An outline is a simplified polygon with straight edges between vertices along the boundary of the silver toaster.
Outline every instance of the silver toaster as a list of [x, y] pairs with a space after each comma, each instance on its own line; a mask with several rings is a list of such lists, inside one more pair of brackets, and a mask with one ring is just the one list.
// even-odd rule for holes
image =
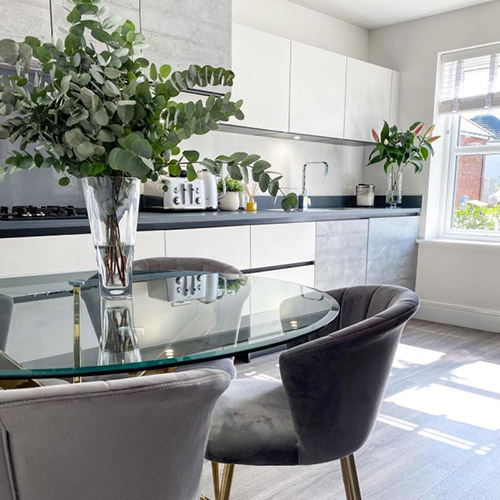
[[168, 178], [169, 186], [167, 192], [163, 191], [163, 187], [161, 183], [153, 183], [149, 182], [144, 185], [144, 208], [149, 209], [178, 210], [216, 210], [218, 206], [218, 199], [217, 184], [216, 177], [208, 171], [204, 170], [197, 173], [199, 178], [191, 181], [184, 177], [172, 177]]

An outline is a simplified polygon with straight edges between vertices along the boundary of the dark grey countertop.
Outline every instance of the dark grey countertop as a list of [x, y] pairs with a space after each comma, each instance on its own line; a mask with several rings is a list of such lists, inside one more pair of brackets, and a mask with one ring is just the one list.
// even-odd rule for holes
[[[245, 211], [233, 212], [162, 213], [150, 212], [141, 212], [139, 216], [138, 231], [146, 231], [233, 226], [244, 225], [273, 224], [288, 223], [361, 219], [381, 217], [395, 217], [420, 215], [421, 208], [400, 208], [396, 209], [384, 208], [338, 208], [334, 209], [311, 209], [305, 212], [297, 211], [286, 213], [280, 209], [272, 210], [261, 210], [256, 213], [250, 213]], [[0, 221], [0, 238], [77, 234], [90, 233], [90, 228], [87, 219], [43, 220]]]

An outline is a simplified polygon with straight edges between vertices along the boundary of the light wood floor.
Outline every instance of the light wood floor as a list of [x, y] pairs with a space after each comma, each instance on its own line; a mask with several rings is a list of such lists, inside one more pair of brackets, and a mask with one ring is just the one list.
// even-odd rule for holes
[[[397, 355], [386, 395], [376, 427], [368, 442], [356, 456], [363, 500], [500, 500], [500, 334], [413, 320], [406, 329]], [[339, 462], [316, 466], [298, 467], [258, 467], [236, 466], [232, 500], [345, 500]], [[266, 377], [279, 378], [278, 355], [272, 354], [254, 360], [251, 364], [238, 364], [239, 377]], [[213, 498], [209, 463], [204, 468], [202, 491]]]

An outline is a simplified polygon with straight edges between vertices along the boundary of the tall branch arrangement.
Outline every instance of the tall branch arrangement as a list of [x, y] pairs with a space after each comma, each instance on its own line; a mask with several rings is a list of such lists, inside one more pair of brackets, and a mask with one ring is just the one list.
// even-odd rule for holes
[[[281, 193], [279, 174], [271, 170], [271, 164], [258, 155], [241, 152], [201, 159], [198, 151], [180, 149], [182, 142], [194, 135], [202, 135], [217, 129], [219, 124], [233, 118], [243, 120], [242, 101], [232, 101], [230, 92], [188, 102], [176, 100], [180, 93], [210, 86], [231, 86], [235, 75], [228, 69], [193, 65], [186, 70], [173, 72], [167, 63], [158, 67], [143, 56], [141, 51], [147, 47], [144, 36], [136, 31], [134, 24], [128, 20], [122, 24], [117, 16], [106, 16], [106, 7], [100, 5], [102, 0], [70, 0], [71, 6], [67, 17], [69, 32], [64, 40], [55, 38], [51, 43], [28, 35], [22, 43], [7, 39], [0, 40], [0, 59], [15, 68], [15, 73], [0, 82], [0, 115], [5, 117], [0, 123], [0, 138], [20, 143], [0, 168], [0, 181], [8, 173], [34, 168], [53, 168], [62, 175], [59, 182], [63, 186], [70, 183], [70, 177], [105, 176], [135, 177], [145, 182], [162, 180], [168, 190], [168, 176], [178, 176], [184, 168], [190, 180], [196, 178], [196, 165], [201, 165], [218, 176], [225, 165], [231, 178], [247, 182], [250, 177], [259, 184], [261, 190], [275, 196]], [[298, 204], [296, 193], [283, 196], [282, 207], [288, 211]], [[33, 70], [33, 60], [38, 61], [39, 69]]]

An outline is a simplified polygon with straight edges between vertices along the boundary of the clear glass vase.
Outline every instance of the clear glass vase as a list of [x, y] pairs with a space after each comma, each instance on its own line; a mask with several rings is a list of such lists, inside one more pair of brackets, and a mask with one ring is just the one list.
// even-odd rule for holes
[[387, 173], [387, 188], [386, 203], [392, 208], [397, 208], [398, 205], [402, 203], [402, 190], [403, 172], [399, 170], [397, 166], [392, 166]]
[[140, 193], [140, 179], [124, 177], [90, 177], [83, 179], [84, 193], [88, 216], [95, 247], [100, 284], [101, 297], [108, 299], [132, 297], [132, 266], [137, 225]]
[[100, 340], [100, 344], [98, 362], [99, 365], [111, 365], [133, 363], [142, 361], [134, 322], [132, 299], [127, 298], [120, 300], [111, 300], [102, 299], [101, 302], [102, 335]]

